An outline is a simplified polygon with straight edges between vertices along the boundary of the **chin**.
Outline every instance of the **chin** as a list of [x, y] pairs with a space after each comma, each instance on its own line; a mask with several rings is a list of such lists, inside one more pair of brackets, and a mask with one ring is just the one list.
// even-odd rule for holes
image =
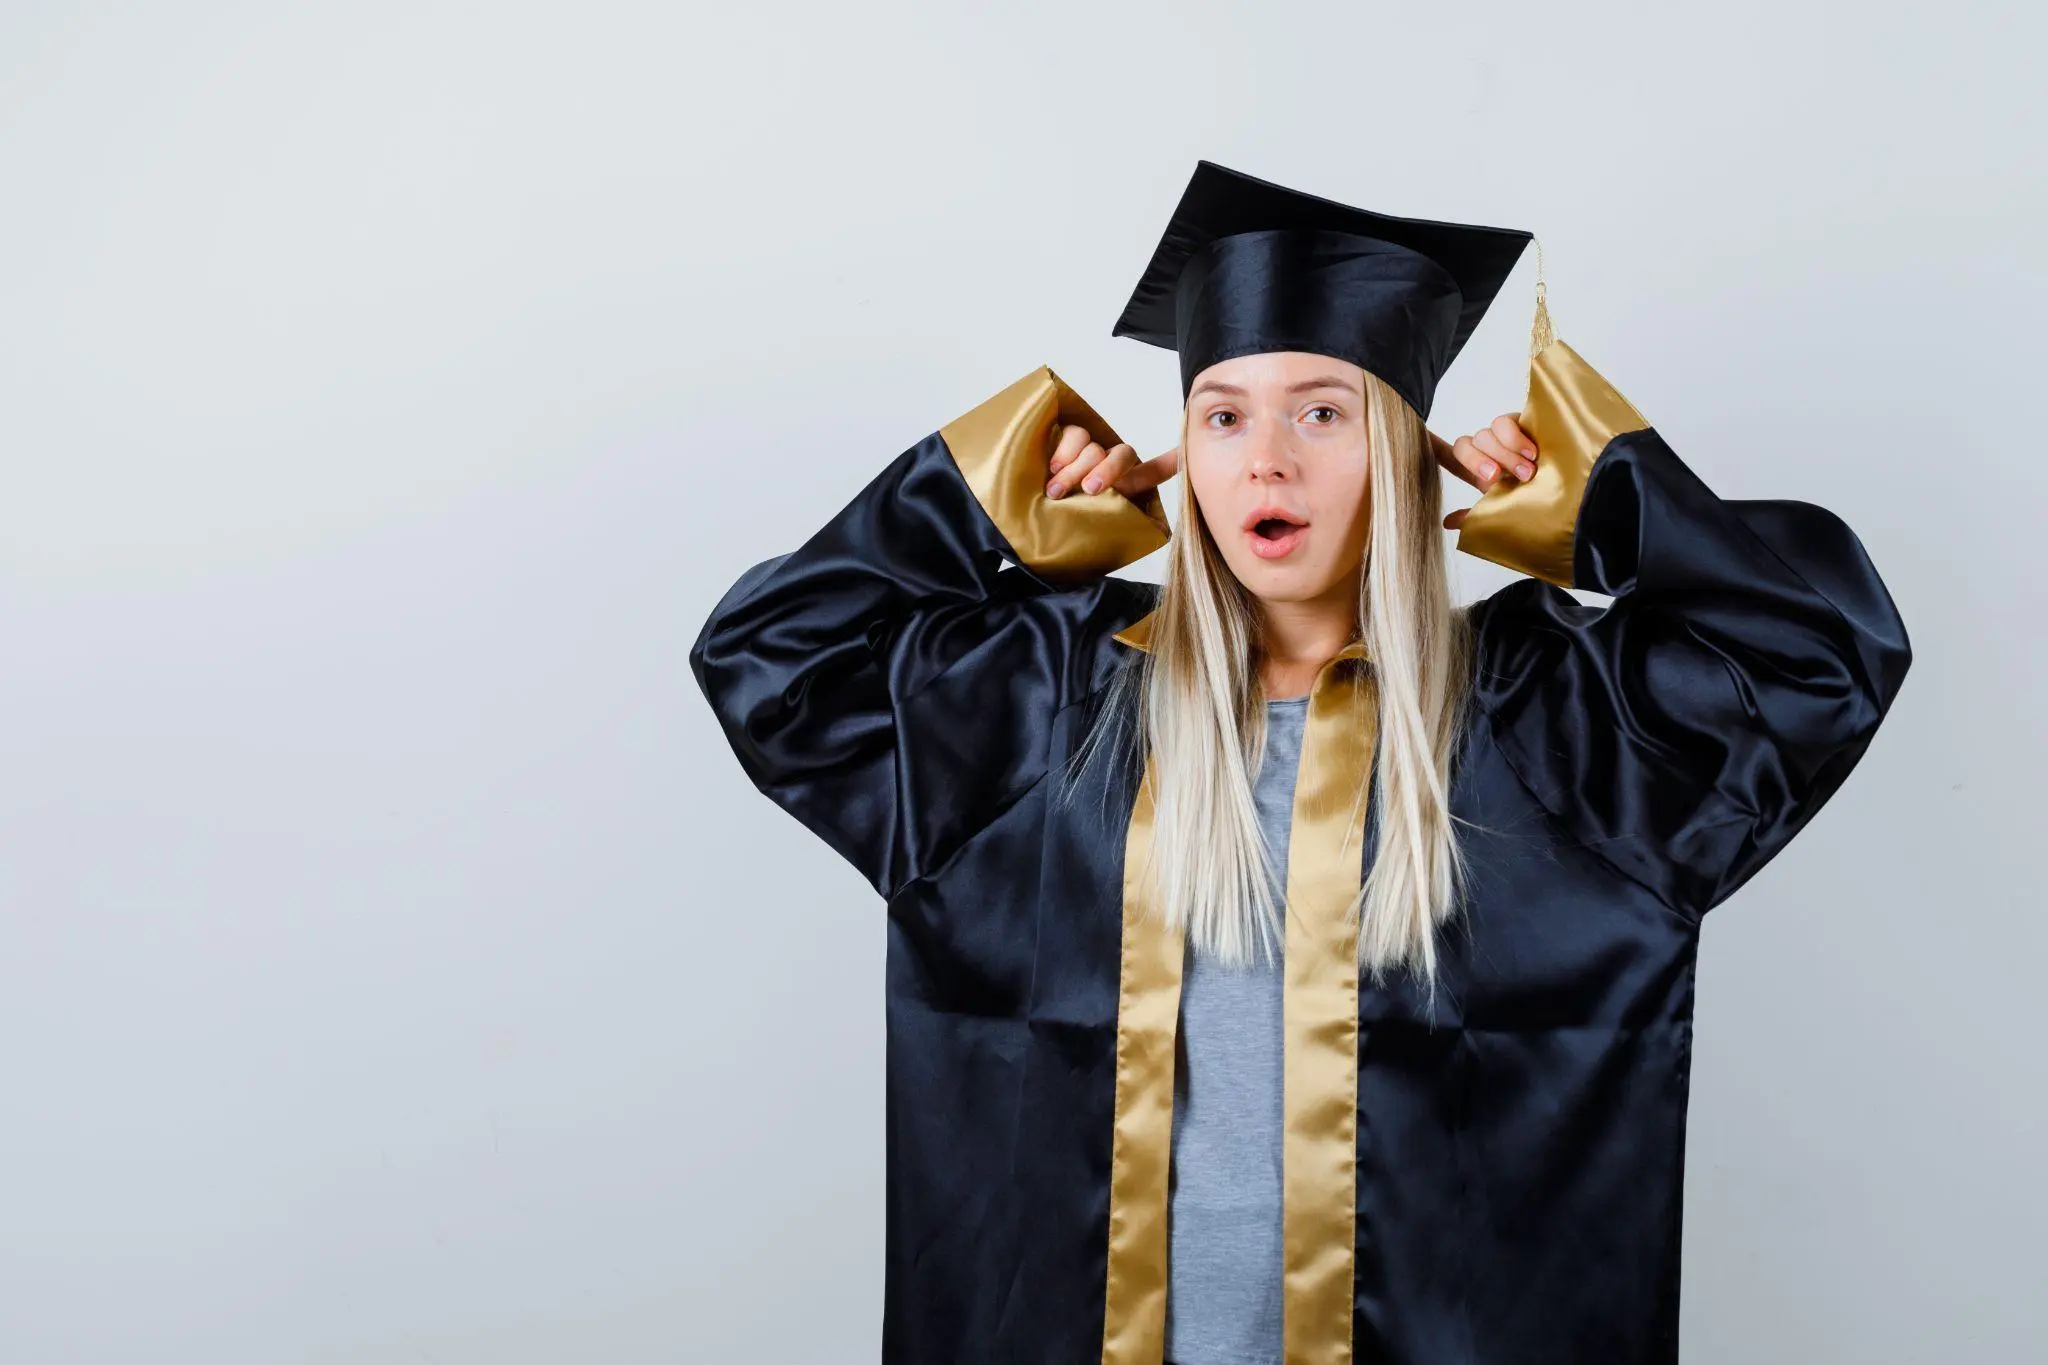
[[1315, 576], [1293, 566], [1279, 567], [1257, 561], [1238, 577], [1247, 589], [1263, 600], [1279, 602], [1297, 602], [1315, 600], [1327, 591], [1328, 585], [1317, 583]]

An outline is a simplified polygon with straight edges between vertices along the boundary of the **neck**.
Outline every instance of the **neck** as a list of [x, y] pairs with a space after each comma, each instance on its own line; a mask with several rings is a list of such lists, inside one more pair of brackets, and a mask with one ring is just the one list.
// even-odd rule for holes
[[1263, 691], [1269, 699], [1297, 697], [1308, 693], [1321, 669], [1356, 635], [1356, 584], [1344, 581], [1322, 598], [1303, 601], [1262, 601], [1263, 634], [1259, 668]]

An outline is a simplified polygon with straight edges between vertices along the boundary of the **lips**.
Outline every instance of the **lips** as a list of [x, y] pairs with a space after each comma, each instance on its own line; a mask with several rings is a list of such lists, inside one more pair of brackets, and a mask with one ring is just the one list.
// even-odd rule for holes
[[1274, 522], [1297, 526], [1305, 526], [1308, 522], [1306, 515], [1278, 505], [1267, 504], [1252, 509], [1241, 522], [1241, 530], [1256, 531], [1265, 523]]
[[1283, 507], [1266, 505], [1254, 509], [1243, 519], [1242, 528], [1254, 553], [1263, 558], [1276, 559], [1289, 554], [1305, 540], [1308, 525], [1306, 516]]

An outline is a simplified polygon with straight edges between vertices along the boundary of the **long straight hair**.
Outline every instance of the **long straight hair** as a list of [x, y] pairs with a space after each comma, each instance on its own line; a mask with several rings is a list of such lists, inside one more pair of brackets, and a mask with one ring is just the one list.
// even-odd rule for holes
[[[1433, 999], [1437, 976], [1436, 926], [1456, 911], [1464, 875], [1448, 796], [1467, 698], [1470, 634], [1466, 613], [1453, 606], [1441, 527], [1439, 478], [1422, 417], [1386, 384], [1367, 372], [1364, 377], [1368, 447], [1369, 541], [1359, 571], [1357, 629], [1368, 659], [1337, 665], [1370, 668], [1378, 735], [1373, 770], [1356, 795], [1355, 812], [1371, 800], [1377, 851], [1349, 912], [1357, 916], [1359, 968], [1376, 979], [1403, 965], [1421, 973]], [[1266, 710], [1259, 668], [1261, 619], [1255, 597], [1229, 569], [1184, 477], [1182, 504], [1149, 645], [1119, 670], [1075, 762], [1084, 765], [1120, 715], [1134, 714], [1157, 779], [1150, 869], [1169, 923], [1182, 922], [1194, 950], [1234, 966], [1274, 958], [1285, 937], [1276, 878], [1259, 826], [1252, 788], [1264, 755]], [[1181, 449], [1185, 463], [1188, 418], [1184, 408]]]

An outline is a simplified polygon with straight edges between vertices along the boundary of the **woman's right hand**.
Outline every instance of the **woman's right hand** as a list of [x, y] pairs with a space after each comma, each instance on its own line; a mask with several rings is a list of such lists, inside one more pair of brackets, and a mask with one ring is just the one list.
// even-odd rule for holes
[[1083, 426], [1070, 424], [1063, 427], [1048, 467], [1052, 475], [1046, 490], [1048, 498], [1061, 498], [1078, 486], [1085, 492], [1098, 492], [1108, 485], [1129, 499], [1155, 488], [1179, 472], [1180, 451], [1178, 447], [1149, 460], [1140, 461], [1134, 448], [1121, 442], [1105, 450]]

